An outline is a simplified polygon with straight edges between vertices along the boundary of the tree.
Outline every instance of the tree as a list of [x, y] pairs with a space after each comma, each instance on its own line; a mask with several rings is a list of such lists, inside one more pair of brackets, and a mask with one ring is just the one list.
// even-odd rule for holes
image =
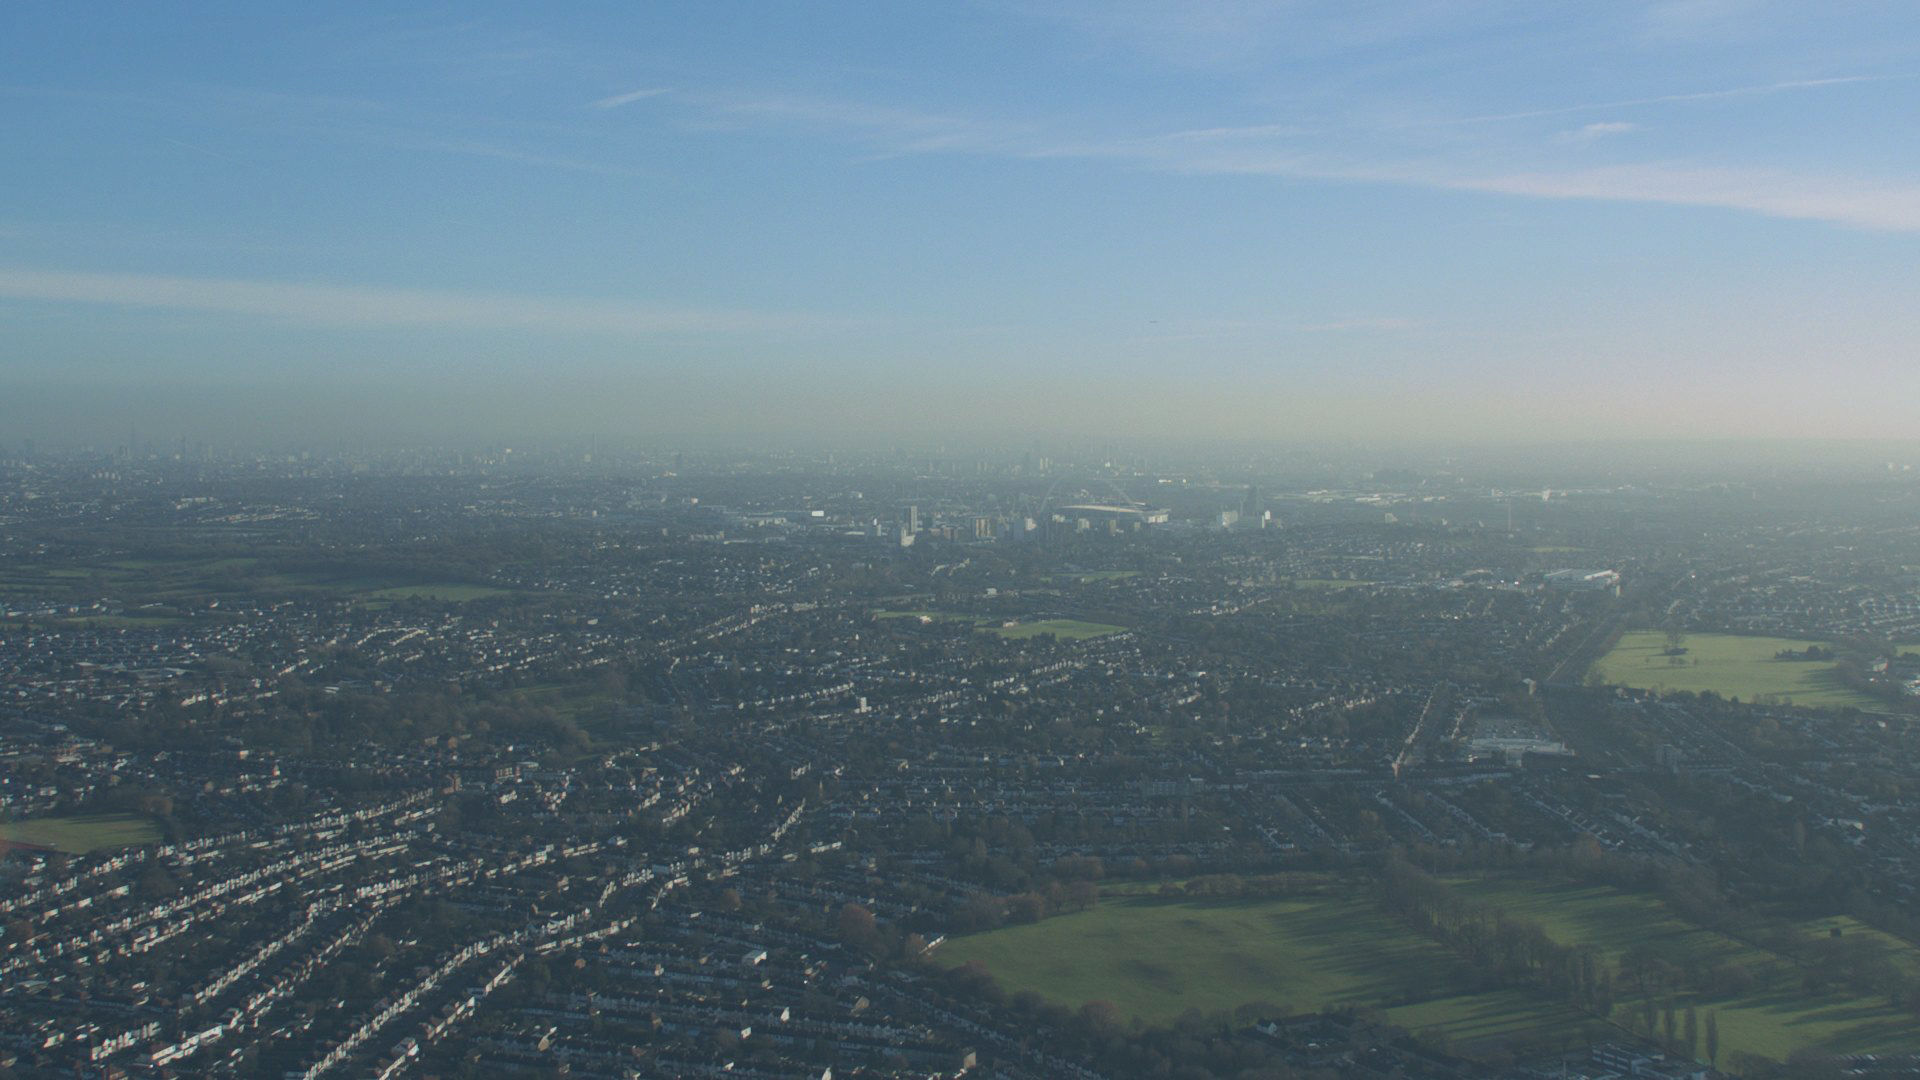
[[875, 916], [870, 910], [861, 905], [849, 903], [842, 907], [836, 918], [835, 928], [838, 939], [849, 949], [872, 956], [877, 955], [882, 949], [883, 944]]
[[1097, 1031], [1113, 1031], [1119, 1029], [1124, 1023], [1124, 1015], [1116, 1004], [1110, 1001], [1097, 1000], [1088, 1002], [1080, 1008], [1080, 1018], [1089, 1027]]
[[1011, 921], [1018, 923], [1037, 923], [1047, 916], [1046, 900], [1039, 894], [1029, 892], [1018, 894], [1009, 898], [1008, 905]]

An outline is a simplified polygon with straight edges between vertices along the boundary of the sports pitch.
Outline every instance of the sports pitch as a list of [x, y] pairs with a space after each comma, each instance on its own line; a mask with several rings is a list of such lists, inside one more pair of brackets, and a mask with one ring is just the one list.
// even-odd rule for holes
[[84, 854], [96, 851], [154, 843], [162, 837], [158, 829], [149, 819], [130, 815], [97, 815], [93, 816], [55, 817], [0, 823], [0, 844], [20, 844], [47, 848], [70, 854]]
[[1043, 619], [1006, 625], [991, 617], [925, 610], [883, 610], [872, 612], [875, 618], [884, 620], [901, 619], [971, 623], [976, 630], [993, 633], [1008, 640], [1023, 640], [1047, 634], [1062, 640], [1079, 640], [1099, 637], [1121, 632], [1127, 628], [1117, 625], [1065, 618]]
[[[1443, 1030], [1465, 1053], [1503, 1043], [1565, 1039], [1608, 1031], [1598, 1018], [1519, 986], [1468, 994], [1448, 992], [1461, 981], [1462, 960], [1379, 907], [1361, 886], [1294, 898], [1166, 899], [1143, 893], [1105, 894], [1095, 910], [948, 940], [936, 954], [942, 965], [979, 961], [1008, 991], [1031, 990], [1070, 1006], [1103, 999], [1145, 1022], [1166, 1022], [1191, 1009], [1218, 1011], [1259, 1003], [1298, 1013], [1352, 1005], [1380, 1008], [1392, 1022], [1414, 1031]], [[1884, 998], [1806, 990], [1794, 960], [1681, 920], [1656, 897], [1599, 886], [1502, 879], [1456, 882], [1460, 894], [1536, 921], [1561, 944], [1594, 946], [1610, 967], [1633, 945], [1650, 945], [1672, 964], [1739, 964], [1768, 975], [1746, 994], [1714, 1000], [1676, 996], [1674, 1003], [1717, 1015], [1723, 1063], [1738, 1051], [1780, 1060], [1802, 1048], [1854, 1053], [1920, 1050], [1920, 1028]], [[1882, 942], [1902, 970], [1920, 970], [1920, 950], [1842, 918], [1805, 926], [1816, 937], [1834, 924]], [[1639, 1004], [1623, 986], [1612, 1019], [1626, 1025]]]
[[1752, 701], [1757, 697], [1786, 704], [1819, 707], [1879, 708], [1878, 702], [1841, 684], [1831, 661], [1775, 660], [1776, 654], [1786, 650], [1803, 651], [1811, 644], [1827, 643], [1772, 637], [1717, 634], [1687, 634], [1681, 644], [1687, 652], [1671, 657], [1664, 654], [1668, 646], [1664, 632], [1636, 631], [1625, 634], [1614, 648], [1591, 669], [1602, 682], [1644, 690], [1706, 692]]
[[1050, 633], [1061, 640], [1077, 640], [1099, 637], [1120, 632], [1125, 628], [1116, 625], [1071, 619], [1048, 619], [1027, 623], [1020, 623], [1013, 626], [993, 626], [982, 627], [1010, 640], [1022, 640]]
[[1511, 1037], [1575, 1027], [1588, 1018], [1569, 1007], [1510, 990], [1460, 994], [1446, 991], [1458, 961], [1446, 949], [1412, 931], [1361, 894], [1342, 891], [1295, 899], [1167, 899], [1146, 895], [1110, 896], [1091, 911], [949, 940], [938, 952], [940, 963], [954, 965], [978, 959], [1008, 991], [1027, 989], [1072, 1006], [1103, 999], [1145, 1022], [1168, 1022], [1188, 1010], [1217, 1011], [1260, 1002], [1288, 1012], [1306, 1012], [1346, 1005], [1385, 1007], [1393, 1021], [1415, 1029], [1441, 1027], [1466, 1040]]
[[[1829, 1052], [1859, 1053], [1920, 1050], [1920, 1031], [1909, 1013], [1891, 1006], [1883, 996], [1856, 996], [1840, 989], [1816, 994], [1805, 987], [1796, 961], [1745, 941], [1678, 919], [1657, 897], [1597, 886], [1504, 879], [1457, 884], [1456, 889], [1466, 897], [1493, 903], [1510, 913], [1538, 921], [1558, 943], [1594, 945], [1608, 965], [1617, 964], [1620, 954], [1637, 945], [1651, 946], [1665, 962], [1678, 966], [1738, 965], [1756, 973], [1769, 973], [1749, 993], [1714, 1000], [1675, 995], [1675, 1004], [1717, 1014], [1723, 1053], [1742, 1050], [1778, 1060], [1799, 1049], [1813, 1047]], [[1848, 936], [1869, 938], [1884, 946], [1896, 968], [1910, 973], [1920, 967], [1920, 950], [1843, 916], [1810, 922], [1801, 928], [1815, 938], [1838, 926]], [[1624, 990], [1614, 1018], [1624, 1022], [1636, 1004]]]

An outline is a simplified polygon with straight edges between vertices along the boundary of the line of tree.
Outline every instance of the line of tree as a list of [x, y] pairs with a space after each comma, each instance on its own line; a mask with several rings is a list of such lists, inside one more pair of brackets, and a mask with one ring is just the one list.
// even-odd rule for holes
[[1592, 946], [1565, 946], [1553, 940], [1541, 923], [1508, 913], [1496, 905], [1465, 899], [1437, 879], [1399, 858], [1389, 858], [1378, 876], [1377, 889], [1382, 903], [1425, 934], [1445, 943], [1474, 967], [1501, 982], [1530, 985], [1603, 1018], [1610, 1015], [1615, 1001], [1615, 976]]

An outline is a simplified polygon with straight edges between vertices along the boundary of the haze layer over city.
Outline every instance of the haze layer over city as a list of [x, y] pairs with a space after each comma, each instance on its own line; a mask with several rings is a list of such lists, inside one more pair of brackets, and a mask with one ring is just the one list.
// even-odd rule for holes
[[1911, 4], [1677, 0], [1576, 4], [987, 0], [947, 5], [18, 5], [0, 18], [0, 1078], [182, 1077], [1249, 1080], [1829, 1080], [1920, 1076], [1920, 367], [1914, 363], [1920, 14]]
[[11, 153], [0, 183], [0, 314], [6, 333], [0, 431], [117, 446], [130, 423], [156, 436], [524, 440], [582, 435], [802, 439], [1094, 436], [1535, 441], [1558, 438], [1911, 438], [1920, 188], [1904, 127], [1919, 103], [1920, 15], [1908, 4], [1677, 0], [1619, 3], [1052, 3], [840, 4], [556, 11], [474, 3], [455, 10], [367, 5], [179, 11], [145, 5], [26, 5], [8, 15], [0, 105]]

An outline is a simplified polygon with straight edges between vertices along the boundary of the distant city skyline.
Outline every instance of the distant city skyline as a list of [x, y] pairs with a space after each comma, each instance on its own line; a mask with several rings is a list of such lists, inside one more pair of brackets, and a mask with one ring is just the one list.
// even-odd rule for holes
[[484, 4], [455, 9], [21, 6], [0, 46], [0, 121], [12, 152], [0, 182], [0, 442], [114, 443], [133, 423], [160, 438], [409, 440], [460, 437], [786, 438], [830, 441], [1119, 433], [1151, 439], [1525, 441], [1560, 439], [1916, 438], [1920, 151], [1900, 135], [1920, 104], [1920, 8], [1884, 1], [1832, 7], [1757, 0], [1669, 0], [1612, 4], [1231, 2], [1170, 4], [1009, 0], [947, 6], [863, 4], [556, 10]]

